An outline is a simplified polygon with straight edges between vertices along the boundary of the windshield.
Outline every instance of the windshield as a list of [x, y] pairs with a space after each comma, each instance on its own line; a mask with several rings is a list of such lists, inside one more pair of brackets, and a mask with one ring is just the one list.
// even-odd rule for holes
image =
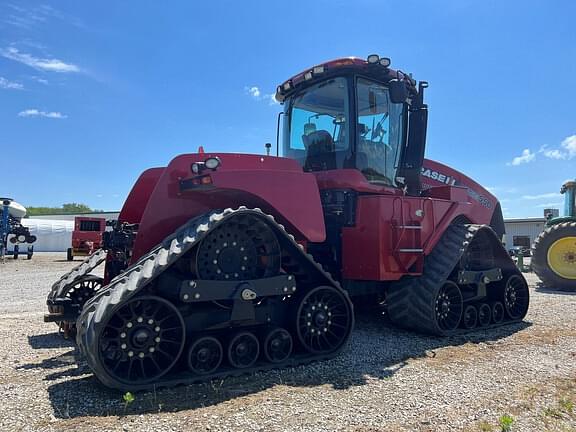
[[285, 138], [283, 142], [283, 155], [298, 160], [306, 171], [316, 171], [343, 168], [351, 159], [348, 126], [349, 111], [347, 83], [345, 78], [335, 78], [307, 89], [304, 93], [295, 96], [288, 101], [288, 109], [285, 118]]
[[388, 90], [384, 85], [363, 79], [358, 79], [357, 90], [357, 108], [358, 112], [357, 125], [358, 132], [357, 155], [357, 167], [370, 182], [396, 185], [396, 174], [402, 139], [402, 125], [403, 105], [391, 103]]

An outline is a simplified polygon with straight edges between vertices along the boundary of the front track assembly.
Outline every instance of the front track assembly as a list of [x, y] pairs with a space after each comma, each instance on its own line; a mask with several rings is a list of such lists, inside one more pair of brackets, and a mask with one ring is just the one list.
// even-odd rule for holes
[[100, 290], [85, 305], [77, 322], [77, 344], [97, 378], [107, 386], [123, 390], [141, 390], [185, 384], [275, 368], [289, 367], [333, 357], [340, 352], [348, 340], [353, 327], [353, 309], [347, 294], [295, 241], [274, 218], [259, 211], [240, 207], [207, 214], [192, 220]]
[[81, 263], [66, 274], [53, 284], [47, 298], [47, 304], [49, 313], [44, 316], [44, 322], [55, 322], [63, 332], [65, 337], [74, 332], [76, 320], [85, 303], [103, 286], [103, 279], [89, 273], [106, 260], [107, 251], [103, 249], [99, 249], [89, 256]]
[[463, 225], [454, 224], [449, 227], [431, 254], [427, 255], [422, 276], [404, 278], [389, 288], [386, 304], [390, 318], [398, 326], [425, 333], [446, 336], [469, 331], [478, 328], [490, 328], [521, 321], [528, 311], [529, 299], [528, 285], [491, 228], [484, 225]]

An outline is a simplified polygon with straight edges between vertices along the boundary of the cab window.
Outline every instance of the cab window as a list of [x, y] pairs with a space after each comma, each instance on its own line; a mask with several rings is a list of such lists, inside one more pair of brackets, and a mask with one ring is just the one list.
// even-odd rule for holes
[[302, 165], [305, 171], [316, 171], [343, 168], [346, 161], [350, 161], [350, 149], [348, 127], [349, 109], [347, 83], [346, 78], [335, 78], [319, 84], [306, 90], [302, 94], [293, 96], [288, 103], [288, 108], [285, 118], [287, 132], [283, 145], [284, 155], [298, 160]]
[[356, 166], [370, 182], [396, 186], [396, 174], [401, 145], [403, 105], [391, 103], [388, 90], [384, 85], [360, 78], [357, 82], [357, 143]]

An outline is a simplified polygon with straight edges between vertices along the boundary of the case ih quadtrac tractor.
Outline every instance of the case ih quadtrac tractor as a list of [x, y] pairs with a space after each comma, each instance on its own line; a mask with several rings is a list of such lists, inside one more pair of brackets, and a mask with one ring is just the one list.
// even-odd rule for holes
[[570, 291], [576, 291], [576, 181], [568, 181], [562, 187], [560, 191], [565, 197], [564, 216], [549, 219], [544, 230], [535, 241], [533, 247], [531, 264], [533, 269], [547, 287]]
[[[76, 340], [92, 371], [108, 387], [135, 390], [192, 382], [270, 368], [293, 366], [332, 357], [341, 351], [350, 336], [354, 321], [353, 300], [384, 306], [393, 324], [433, 335], [448, 336], [461, 331], [519, 321], [526, 315], [529, 301], [528, 286], [501, 244], [504, 226], [499, 204], [494, 196], [466, 176], [436, 162], [423, 160], [428, 110], [423, 100], [424, 82], [417, 83], [408, 75], [390, 68], [390, 60], [373, 55], [366, 59], [346, 58], [324, 63], [298, 74], [277, 87], [276, 99], [285, 105], [281, 157], [246, 154], [181, 154], [165, 167], [149, 169], [141, 175], [126, 200], [113, 231], [107, 233], [103, 248], [54, 284], [48, 298], [49, 313], [45, 318], [76, 332]], [[91, 269], [106, 260], [104, 281], [88, 274]]]

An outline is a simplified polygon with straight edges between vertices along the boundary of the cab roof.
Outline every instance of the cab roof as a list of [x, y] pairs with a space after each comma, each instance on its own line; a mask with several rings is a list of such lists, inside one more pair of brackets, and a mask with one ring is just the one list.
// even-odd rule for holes
[[275, 97], [278, 102], [282, 102], [288, 97], [297, 91], [307, 87], [321, 80], [338, 75], [349, 74], [360, 74], [376, 80], [386, 82], [393, 79], [403, 80], [407, 83], [411, 93], [417, 94], [416, 85], [416, 81], [409, 75], [401, 71], [389, 68], [390, 63], [390, 59], [384, 57], [381, 58], [376, 55], [372, 55], [365, 59], [354, 57], [350, 57], [340, 58], [319, 64], [305, 70], [295, 75], [278, 86]]

